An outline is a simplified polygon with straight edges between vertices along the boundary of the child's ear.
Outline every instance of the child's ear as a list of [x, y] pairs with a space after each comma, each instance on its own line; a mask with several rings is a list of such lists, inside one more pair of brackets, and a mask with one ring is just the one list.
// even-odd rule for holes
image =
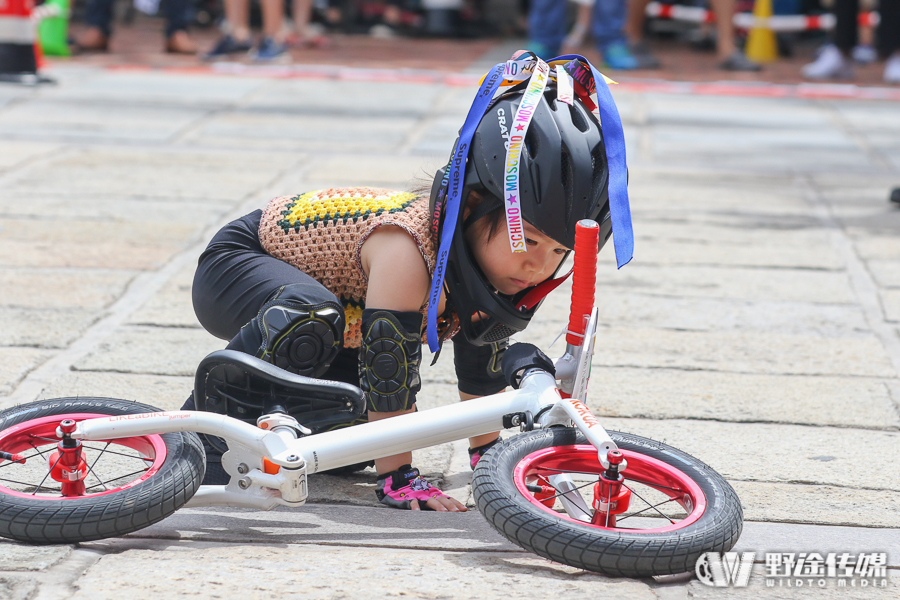
[[465, 206], [463, 212], [463, 220], [467, 219], [472, 210], [473, 210], [483, 202], [483, 198], [478, 192], [474, 191], [470, 191], [468, 196], [466, 200]]

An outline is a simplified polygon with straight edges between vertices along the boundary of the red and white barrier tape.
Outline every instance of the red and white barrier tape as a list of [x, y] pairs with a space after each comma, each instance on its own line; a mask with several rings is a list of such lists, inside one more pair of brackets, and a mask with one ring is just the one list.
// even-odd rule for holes
[[[758, 19], [750, 13], [736, 13], [732, 19], [735, 26], [743, 29], [760, 28], [781, 32], [816, 30], [829, 30], [835, 27], [836, 20], [833, 14], [813, 15], [776, 15], [763, 19]], [[652, 2], [647, 5], [646, 13], [649, 17], [699, 23], [713, 23], [715, 18], [713, 12], [703, 8], [665, 4], [658, 2]], [[879, 13], [872, 12], [859, 13], [859, 24], [869, 26], [876, 26], [880, 19]]]

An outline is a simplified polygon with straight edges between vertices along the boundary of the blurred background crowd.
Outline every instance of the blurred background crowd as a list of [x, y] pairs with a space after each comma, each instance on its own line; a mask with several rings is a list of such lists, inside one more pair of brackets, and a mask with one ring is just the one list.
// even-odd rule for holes
[[[527, 39], [527, 47], [545, 58], [564, 53], [598, 52], [606, 69], [628, 71], [667, 68], [666, 48], [672, 45], [689, 46], [697, 51], [714, 53], [718, 70], [758, 72], [769, 58], [746, 43], [755, 26], [766, 23], [775, 57], [805, 53], [808, 63], [798, 73], [808, 80], [852, 80], [858, 66], [883, 61], [883, 82], [900, 85], [900, 0], [75, 0], [69, 11], [75, 34], [67, 39], [67, 48], [78, 53], [110, 53], [115, 23], [128, 23], [138, 12], [156, 15], [164, 22], [162, 49], [169, 53], [195, 55], [201, 61], [236, 60], [263, 63], [290, 62], [291, 51], [327, 48], [335, 36], [361, 35], [377, 38], [409, 39], [423, 37], [461, 39], [517, 37]], [[197, 36], [197, 31], [217, 31], [213, 40], [209, 34]]]

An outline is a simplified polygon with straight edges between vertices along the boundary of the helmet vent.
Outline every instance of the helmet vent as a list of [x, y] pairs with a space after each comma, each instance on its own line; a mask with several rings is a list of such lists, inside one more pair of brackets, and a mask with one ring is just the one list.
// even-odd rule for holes
[[528, 154], [531, 159], [535, 159], [540, 150], [540, 146], [539, 137], [535, 131], [536, 127], [529, 127], [529, 128], [526, 134], [525, 143], [525, 148], [528, 152]]
[[580, 109], [573, 105], [568, 105], [569, 110], [571, 115], [573, 125], [580, 131], [584, 133], [589, 130], [589, 125], [587, 121], [582, 113]]
[[606, 158], [604, 146], [599, 144], [591, 151], [592, 167], [592, 195], [595, 200], [599, 198], [602, 192], [603, 181], [603, 177], [606, 167]]
[[505, 325], [498, 323], [489, 331], [483, 336], [484, 341], [488, 343], [492, 343], [507, 339], [518, 332]]
[[574, 200], [573, 196], [575, 187], [574, 182], [574, 169], [570, 154], [564, 144], [561, 149], [561, 182], [565, 195], [565, 217], [567, 222], [573, 210]]

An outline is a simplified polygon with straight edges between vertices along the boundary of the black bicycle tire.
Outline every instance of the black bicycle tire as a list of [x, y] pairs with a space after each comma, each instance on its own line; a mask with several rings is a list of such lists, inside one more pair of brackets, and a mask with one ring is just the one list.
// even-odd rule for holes
[[[164, 519], [183, 506], [199, 488], [205, 472], [205, 456], [199, 436], [192, 432], [160, 434], [166, 446], [166, 457], [158, 472], [133, 487], [108, 494], [72, 499], [31, 499], [0, 493], [0, 536], [18, 541], [40, 544], [76, 543], [121, 536], [141, 529]], [[150, 405], [118, 399], [90, 397], [49, 399], [17, 406], [0, 412], [0, 431], [27, 421], [47, 416], [80, 413], [93, 413], [113, 416], [162, 411]]]
[[699, 485], [707, 498], [707, 509], [697, 521], [681, 529], [668, 532], [641, 534], [607, 531], [554, 516], [534, 505], [520, 493], [513, 480], [515, 465], [526, 456], [542, 448], [588, 443], [580, 432], [571, 428], [554, 428], [515, 436], [490, 449], [479, 461], [473, 477], [473, 492], [477, 507], [494, 529], [512, 542], [543, 557], [571, 566], [612, 576], [647, 577], [693, 571], [697, 559], [705, 552], [730, 550], [739, 538], [743, 523], [743, 514], [739, 499], [731, 486], [712, 468], [693, 457], [668, 445], [642, 437], [618, 432], [608, 432], [621, 449], [639, 452], [675, 466]]

